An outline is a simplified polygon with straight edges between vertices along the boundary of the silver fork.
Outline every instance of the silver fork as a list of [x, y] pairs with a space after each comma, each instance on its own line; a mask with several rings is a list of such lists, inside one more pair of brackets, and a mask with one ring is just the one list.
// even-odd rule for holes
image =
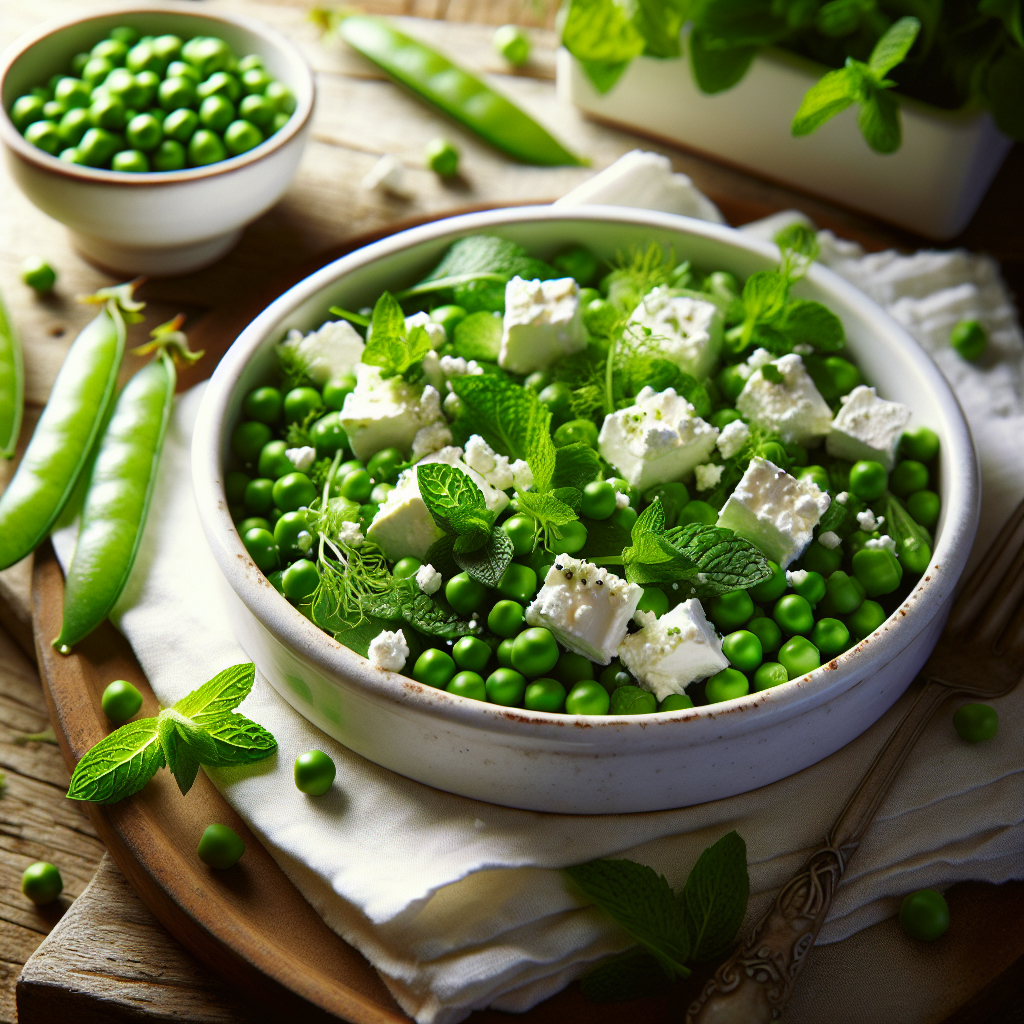
[[936, 709], [953, 694], [993, 699], [1009, 692], [1024, 675], [1024, 503], [1017, 508], [969, 580], [953, 608], [943, 634], [921, 673], [927, 683], [873, 762], [828, 835], [825, 842], [783, 888], [770, 909], [705, 986], [699, 998], [687, 1009], [686, 1024], [762, 1024], [779, 1018], [830, 908], [834, 894], [849, 862], [906, 757]]

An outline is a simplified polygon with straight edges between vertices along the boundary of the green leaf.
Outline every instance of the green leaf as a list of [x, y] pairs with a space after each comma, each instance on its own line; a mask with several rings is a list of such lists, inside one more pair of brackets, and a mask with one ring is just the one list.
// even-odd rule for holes
[[849, 63], [846, 67], [826, 73], [805, 95], [791, 125], [791, 134], [798, 137], [809, 134], [854, 103], [862, 93], [863, 74]]
[[862, 102], [858, 118], [858, 124], [865, 139], [873, 150], [882, 154], [892, 153], [899, 149], [901, 142], [901, 126], [898, 101], [888, 90], [875, 90]]
[[784, 336], [789, 345], [789, 351], [797, 344], [810, 345], [819, 351], [830, 353], [840, 351], [845, 348], [845, 333], [842, 322], [834, 313], [821, 303], [809, 300], [794, 299], [787, 303], [781, 315], [774, 325]]
[[237, 713], [231, 713], [209, 724], [205, 729], [215, 748], [214, 755], [207, 760], [203, 759], [200, 763], [214, 767], [221, 767], [252, 763], [266, 758], [276, 750], [277, 746], [274, 736], [259, 724]]
[[469, 509], [471, 510], [457, 510], [449, 521], [457, 535], [452, 551], [456, 556], [477, 550], [488, 540], [497, 514], [487, 510]]
[[818, 525], [818, 536], [826, 532], [837, 532], [841, 529], [847, 518], [847, 510], [845, 506], [834, 500], [833, 500], [826, 511], [821, 518]]
[[630, 532], [611, 517], [604, 520], [592, 520], [581, 516], [581, 521], [587, 529], [587, 540], [581, 551], [577, 553], [577, 557], [593, 562], [597, 559], [618, 559], [614, 563], [610, 561], [606, 564], [621, 564], [621, 552], [630, 542]]
[[173, 710], [201, 725], [207, 721], [216, 719], [234, 710], [250, 693], [254, 682], [255, 668], [254, 663], [244, 663], [224, 669], [207, 682], [175, 703]]
[[770, 0], [716, 0], [701, 5], [695, 13], [694, 20], [695, 29], [700, 32], [705, 46], [711, 50], [727, 50], [741, 48], [760, 48], [771, 45], [788, 35], [790, 31], [788, 23], [779, 5]]
[[139, 791], [165, 762], [163, 750], [159, 740], [157, 718], [146, 718], [123, 725], [91, 748], [81, 759], [73, 772], [67, 795], [69, 799], [109, 804], [114, 803]]
[[776, 271], [761, 271], [750, 276], [745, 283], [741, 297], [746, 319], [751, 320], [771, 319], [780, 312], [786, 300], [788, 289], [788, 280]]
[[731, 831], [703, 852], [691, 872], [679, 900], [685, 919], [692, 959], [699, 962], [713, 959], [725, 953], [731, 946], [745, 915], [749, 893], [749, 881], [746, 862], [746, 845], [737, 832]]
[[469, 315], [454, 328], [453, 347], [458, 355], [468, 360], [479, 360], [496, 363], [499, 355], [503, 327], [501, 318], [490, 312], [480, 311]]
[[[174, 775], [182, 795], [186, 794], [194, 783], [200, 763], [214, 763], [218, 756], [216, 745], [204, 726], [198, 724], [172, 707], [161, 712], [158, 721], [158, 730], [167, 765]], [[212, 715], [207, 711], [204, 716], [209, 720], [218, 721], [225, 716], [230, 716], [231, 712], [225, 712], [221, 715]]]
[[633, 524], [631, 532], [632, 544], [621, 551], [626, 579], [630, 582], [645, 585], [670, 583], [690, 578], [696, 574], [697, 568], [692, 558], [676, 549], [666, 538], [664, 509], [660, 500], [656, 498]]
[[1024, 31], [1022, 31], [1022, 7], [1021, 0], [982, 0], [978, 5], [978, 11], [983, 15], [1001, 20], [1006, 31], [1016, 43], [1018, 47], [1024, 47]]
[[582, 491], [585, 486], [596, 479], [600, 471], [600, 463], [597, 453], [581, 441], [555, 449], [555, 464], [551, 484], [554, 489], [568, 487]]
[[680, 38], [683, 24], [688, 16], [689, 0], [638, 0], [633, 20], [645, 41], [644, 54], [650, 56], [665, 59], [679, 57], [681, 53]]
[[697, 573], [693, 582], [698, 596], [706, 597], [741, 589], [747, 589], [768, 578], [772, 574], [766, 558], [757, 548], [727, 528], [698, 524], [690, 524], [667, 531], [665, 538], [675, 550], [696, 564]]
[[632, 5], [614, 0], [571, 0], [562, 31], [562, 43], [578, 60], [606, 65], [626, 64], [644, 51], [646, 41], [634, 22]]
[[[1024, 55], [1018, 46], [1007, 44], [981, 75], [980, 96], [990, 111], [999, 129], [1008, 136], [1018, 141], [1024, 141], [1024, 104], [1020, 101], [1024, 92]], [[1020, 34], [1020, 12], [1018, 4], [1017, 15], [1017, 33]]]
[[658, 994], [669, 987], [670, 982], [656, 958], [645, 950], [633, 950], [602, 964], [587, 974], [581, 981], [581, 991], [592, 1002], [603, 1003], [622, 1002]]
[[683, 906], [675, 897], [665, 878], [649, 867], [627, 860], [597, 860], [566, 868], [567, 875], [583, 894], [613, 918], [627, 933], [655, 956], [668, 978], [687, 977], [690, 972], [684, 965], [690, 951]]
[[362, 362], [380, 367], [382, 377], [386, 378], [404, 373], [412, 366], [420, 361], [432, 347], [429, 336], [421, 325], [407, 332], [404, 314], [399, 304], [389, 292], [385, 291], [377, 301], [373, 311], [371, 332], [362, 356]]
[[496, 588], [510, 563], [514, 552], [512, 542], [504, 530], [498, 529], [492, 531], [485, 543], [474, 551], [461, 553], [456, 543], [454, 556], [460, 568], [473, 578], [487, 587]]
[[[446, 463], [427, 463], [416, 467], [417, 482], [422, 500], [439, 527], [452, 533], [470, 532], [476, 527], [471, 512], [486, 512], [486, 503], [482, 492], [468, 474]], [[455, 523], [457, 518], [465, 524], [464, 530], [457, 529]]]
[[689, 43], [691, 68], [694, 79], [699, 89], [706, 94], [712, 95], [730, 89], [744, 77], [758, 51], [758, 47], [740, 47], [728, 49], [710, 49], [705, 45], [704, 34], [696, 28], [690, 35]]
[[885, 498], [885, 517], [884, 532], [891, 536], [895, 542], [898, 552], [902, 552], [909, 542], [922, 543], [931, 548], [932, 541], [927, 531], [913, 519], [900, 499], [888, 492]]
[[630, 61], [614, 62], [580, 61], [580, 65], [596, 90], [601, 94], [605, 94], [611, 90], [629, 66]]
[[454, 557], [454, 549], [455, 537], [447, 534], [431, 545], [424, 558], [424, 564], [430, 564], [445, 578], [449, 578], [460, 571], [460, 567]]
[[573, 508], [550, 493], [539, 493], [532, 491], [528, 491], [519, 493], [518, 500], [522, 511], [537, 519], [542, 526], [549, 526], [556, 527], [565, 525], [578, 519], [578, 515]]
[[921, 29], [921, 23], [916, 17], [902, 17], [889, 28], [874, 47], [868, 61], [868, 66], [879, 83], [898, 65], [903, 62], [916, 40]]
[[818, 241], [817, 233], [813, 227], [801, 221], [797, 221], [788, 225], [776, 233], [773, 240], [783, 253], [792, 253], [812, 262], [817, 259], [820, 252], [820, 245]]

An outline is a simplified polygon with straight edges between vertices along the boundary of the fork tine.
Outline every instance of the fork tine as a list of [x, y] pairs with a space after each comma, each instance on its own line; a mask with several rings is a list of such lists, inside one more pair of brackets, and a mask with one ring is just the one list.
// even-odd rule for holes
[[1024, 602], [1018, 606], [1015, 616], [996, 644], [996, 652], [1000, 657], [1008, 659], [1012, 658], [1018, 660], [1024, 658]]
[[[1017, 550], [1005, 570], [976, 625], [975, 635], [979, 643], [994, 644], [1024, 596], [1024, 561], [1021, 550]], [[992, 574], [998, 578], [997, 570]]]
[[1020, 550], [1024, 541], [1024, 502], [1014, 511], [967, 582], [956, 602], [948, 620], [947, 629], [956, 632], [966, 631], [984, 611], [991, 595], [1002, 581], [1003, 574], [995, 575], [993, 569], [1000, 563], [1005, 564], [1008, 549], [1012, 553], [1009, 560], [1015, 562], [1013, 555]]

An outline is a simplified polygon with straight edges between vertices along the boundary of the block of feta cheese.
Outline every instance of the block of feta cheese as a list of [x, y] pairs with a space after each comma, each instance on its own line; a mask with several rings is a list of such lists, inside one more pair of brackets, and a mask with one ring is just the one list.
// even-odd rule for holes
[[548, 628], [558, 641], [571, 651], [603, 665], [608, 665], [626, 636], [628, 624], [643, 593], [643, 587], [627, 582], [603, 568], [561, 553], [548, 571], [543, 586], [525, 612], [527, 624]]
[[638, 394], [634, 405], [606, 416], [598, 438], [600, 454], [632, 485], [643, 491], [657, 484], [681, 479], [707, 460], [716, 443], [719, 431], [697, 416], [693, 406], [671, 388], [659, 393], [645, 386]]
[[443, 325], [433, 320], [429, 313], [421, 311], [405, 318], [405, 324], [407, 331], [411, 331], [414, 327], [423, 327], [435, 350], [440, 348], [447, 342], [447, 334]]
[[776, 432], [786, 441], [808, 444], [829, 433], [832, 421], [831, 410], [816, 388], [799, 355], [792, 353], [766, 364], [775, 367], [783, 380], [775, 383], [764, 376], [764, 366], [760, 367], [751, 374], [736, 402], [736, 408], [747, 419], [755, 424]]
[[700, 600], [691, 599], [677, 605], [659, 618], [652, 612], [637, 612], [635, 618], [642, 628], [624, 639], [617, 650], [621, 662], [644, 688], [654, 693], [659, 701], [671, 694], [681, 694], [690, 683], [710, 676], [728, 667], [729, 663], [722, 650], [722, 642], [706, 618]]
[[410, 556], [423, 560], [431, 545], [443, 536], [443, 532], [430, 514], [421, 498], [416, 470], [417, 466], [431, 463], [444, 462], [466, 473], [481, 490], [488, 508], [500, 513], [510, 501], [504, 492], [493, 487], [478, 473], [473, 470], [462, 460], [462, 448], [450, 446], [429, 455], [401, 474], [397, 483], [375, 515], [366, 533], [367, 539], [377, 544], [392, 562]]
[[784, 569], [801, 555], [813, 537], [813, 531], [830, 504], [830, 497], [809, 479], [798, 480], [768, 460], [755, 456], [720, 512], [717, 525], [728, 528], [747, 540]]
[[851, 461], [868, 460], [879, 461], [888, 471], [893, 467], [899, 442], [911, 414], [909, 408], [902, 404], [878, 398], [874, 388], [860, 385], [841, 399], [842, 406], [833, 420], [831, 430], [826, 440], [826, 450], [830, 455]]
[[717, 447], [724, 458], [730, 458], [738, 453], [748, 441], [751, 435], [750, 430], [746, 423], [738, 419], [727, 424], [722, 430], [717, 440]]
[[334, 378], [354, 373], [361, 360], [365, 346], [362, 338], [347, 320], [327, 321], [316, 331], [303, 335], [299, 330], [290, 330], [281, 348], [294, 354], [304, 366], [310, 378], [319, 386]]
[[503, 330], [498, 359], [499, 366], [516, 373], [525, 374], [546, 368], [556, 360], [586, 348], [586, 333], [582, 322], [578, 283], [572, 277], [549, 280], [525, 280], [517, 276], [512, 278], [506, 285]]
[[382, 631], [369, 643], [367, 658], [374, 667], [382, 670], [399, 671], [404, 667], [410, 652], [403, 630], [396, 631]]
[[441, 411], [439, 391], [431, 385], [422, 386], [408, 383], [400, 377], [381, 379], [379, 367], [361, 363], [356, 367], [357, 387], [346, 396], [340, 416], [340, 421], [349, 438], [350, 445], [356, 457], [365, 461], [382, 448], [397, 447], [407, 458], [411, 453], [414, 439], [420, 429], [438, 422], [446, 423]]
[[513, 486], [513, 472], [509, 457], [496, 453], [479, 435], [473, 434], [467, 440], [464, 459], [467, 465], [481, 475], [493, 486], [501, 490], [507, 490]]
[[675, 295], [668, 287], [657, 287], [644, 297], [631, 315], [630, 324], [651, 330], [651, 335], [657, 337], [659, 354], [702, 382], [714, 369], [721, 347], [723, 328], [722, 314], [713, 303], [689, 297]]

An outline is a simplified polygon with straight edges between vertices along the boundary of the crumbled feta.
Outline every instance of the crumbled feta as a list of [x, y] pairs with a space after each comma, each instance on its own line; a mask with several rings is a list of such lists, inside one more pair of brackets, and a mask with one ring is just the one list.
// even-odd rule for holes
[[658, 286], [643, 298], [632, 314], [630, 320], [631, 333], [635, 335], [645, 334], [648, 329], [657, 340], [658, 354], [702, 382], [713, 370], [721, 347], [723, 327], [723, 318], [717, 306], [707, 301], [674, 295], [671, 289]]
[[393, 631], [382, 630], [370, 643], [368, 649], [368, 659], [373, 667], [383, 670], [399, 671], [404, 667], [410, 651], [402, 630]]
[[616, 509], [622, 509], [628, 507], [630, 503], [629, 495], [623, 492], [619, 491], [615, 495]]
[[389, 154], [384, 154], [364, 176], [361, 183], [363, 188], [369, 191], [380, 189], [403, 198], [406, 194], [404, 186], [404, 167], [396, 156]]
[[870, 533], [877, 529], [884, 520], [884, 516], [880, 516], [876, 517], [874, 513], [871, 509], [857, 513], [856, 517], [862, 531]]
[[809, 574], [806, 570], [798, 570], [792, 571], [786, 570], [787, 587], [794, 588], [806, 582]]
[[430, 563], [420, 566], [415, 575], [416, 582], [422, 592], [428, 595], [432, 595], [440, 588], [442, 580], [441, 574]]
[[652, 612], [637, 612], [635, 618], [642, 628], [624, 639], [618, 649], [619, 658], [642, 686], [655, 694], [659, 701], [671, 694], [681, 694], [689, 683], [708, 677], [730, 666], [722, 651], [722, 642], [706, 619], [700, 600], [691, 599], [677, 605], [659, 618]]
[[420, 311], [405, 318], [405, 327], [409, 332], [416, 327], [423, 327], [434, 349], [440, 349], [447, 341], [447, 334], [443, 325], [433, 320], [429, 313]]
[[838, 504], [845, 506], [848, 501], [850, 496], [848, 491], [842, 491], [837, 494], [835, 499]]
[[730, 458], [737, 454], [747, 442], [752, 434], [746, 423], [738, 419], [727, 424], [722, 430], [717, 440], [717, 447], [724, 458]]
[[602, 567], [562, 554], [556, 557], [538, 594], [526, 610], [525, 618], [530, 625], [547, 627], [561, 643], [570, 650], [603, 665], [608, 665], [626, 636], [628, 624], [643, 593], [643, 587], [625, 581]]
[[451, 430], [442, 419], [419, 429], [413, 439], [411, 455], [411, 459], [417, 461], [432, 453], [451, 445], [453, 440]]
[[462, 406], [461, 400], [454, 392], [450, 392], [445, 397], [443, 404], [444, 413], [450, 420], [454, 420], [458, 416]]
[[474, 434], [467, 441], [464, 459], [467, 465], [479, 473], [493, 486], [501, 490], [506, 490], [513, 486], [513, 470], [508, 457], [495, 453], [479, 435]]
[[715, 445], [719, 431], [697, 416], [692, 405], [671, 388], [656, 393], [649, 385], [641, 390], [634, 405], [606, 416], [598, 439], [600, 454], [633, 486], [643, 491], [658, 484], [681, 479], [708, 458]]
[[736, 408], [751, 422], [776, 432], [787, 442], [808, 443], [829, 433], [832, 420], [831, 410], [816, 388], [799, 355], [792, 353], [771, 361], [783, 379], [779, 384], [765, 379], [763, 366], [751, 374], [736, 402]]
[[482, 375], [485, 370], [474, 360], [467, 360], [460, 356], [443, 355], [440, 361], [440, 368], [447, 378], [469, 375]]
[[746, 365], [749, 369], [751, 373], [773, 361], [773, 356], [766, 348], [758, 348], [746, 359]]
[[308, 446], [289, 448], [285, 450], [285, 456], [298, 471], [305, 472], [312, 466], [316, 458], [316, 448]]
[[316, 331], [303, 335], [297, 330], [290, 330], [281, 347], [294, 353], [314, 383], [321, 386], [331, 379], [351, 374], [360, 363], [365, 346], [363, 340], [350, 323], [344, 320], [326, 322]]
[[406, 457], [411, 454], [414, 439], [421, 428], [439, 421], [443, 423], [438, 389], [429, 384], [421, 388], [398, 377], [382, 379], [379, 368], [361, 363], [357, 368], [357, 387], [346, 396], [339, 420], [349, 439], [355, 457], [365, 461], [384, 447], [397, 447]]
[[833, 456], [854, 462], [865, 459], [879, 462], [889, 471], [895, 463], [896, 451], [905, 427], [911, 416], [909, 408], [899, 403], [878, 398], [874, 388], [860, 385], [841, 399], [842, 406], [833, 420], [831, 430], [826, 440], [826, 451]]
[[583, 326], [579, 300], [579, 286], [573, 278], [528, 281], [516, 276], [506, 286], [503, 331], [498, 360], [500, 366], [515, 373], [526, 374], [546, 368], [556, 360], [586, 348], [586, 333]]
[[826, 531], [818, 535], [818, 542], [827, 549], [832, 550], [836, 549], [841, 543], [841, 538], [833, 531]]
[[724, 471], [724, 466], [710, 463], [695, 466], [695, 471], [696, 489], [699, 491], [707, 491], [717, 486]]
[[829, 496], [808, 479], [798, 480], [767, 460], [756, 456], [750, 463], [743, 477], [722, 508], [716, 525], [729, 528], [752, 543], [784, 569], [802, 554], [812, 539], [814, 528], [830, 504]]
[[343, 521], [339, 529], [337, 535], [337, 539], [350, 547], [357, 548], [364, 542], [365, 538], [361, 530], [358, 522], [348, 521]]
[[524, 491], [530, 489], [534, 484], [534, 477], [532, 471], [527, 463], [523, 460], [515, 460], [511, 465], [514, 486], [520, 490]]
[[895, 540], [890, 536], [884, 535], [878, 538], [871, 538], [866, 541], [864, 547], [867, 549], [880, 549], [887, 550], [896, 555], [896, 549]]
[[500, 513], [508, 504], [508, 496], [502, 491], [494, 488], [478, 473], [470, 468], [462, 459], [462, 448], [449, 446], [423, 458], [414, 466], [401, 473], [394, 489], [390, 491], [367, 530], [367, 537], [380, 547], [389, 560], [395, 561], [408, 556], [423, 559], [432, 544], [445, 535], [427, 509], [421, 498], [416, 471], [418, 465], [440, 462], [446, 463], [466, 473], [483, 493], [487, 508]]

